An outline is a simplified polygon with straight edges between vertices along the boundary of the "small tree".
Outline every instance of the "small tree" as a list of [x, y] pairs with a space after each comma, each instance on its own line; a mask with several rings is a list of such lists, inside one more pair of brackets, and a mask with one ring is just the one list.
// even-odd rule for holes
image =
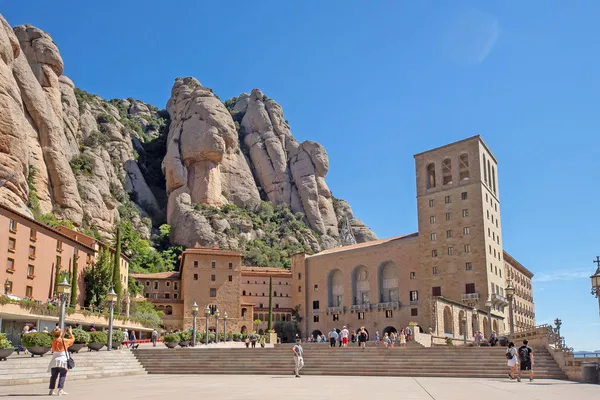
[[267, 331], [270, 331], [272, 328], [272, 319], [273, 321], [272, 314], [272, 276], [269, 276], [269, 303], [268, 318]]
[[86, 297], [85, 304], [88, 306], [93, 306], [98, 307], [103, 303], [112, 281], [112, 268], [110, 256], [108, 249], [102, 248], [100, 251], [95, 263], [86, 269], [85, 276], [84, 275], [86, 290]]
[[255, 330], [258, 330], [258, 326], [263, 322], [259, 319], [255, 319], [257, 320], [254, 320], [255, 328]]
[[58, 285], [61, 272], [61, 266], [59, 260], [60, 260], [60, 256], [56, 256], [56, 260], [54, 274], [54, 282], [53, 293], [53, 297], [56, 297], [58, 294]]
[[71, 292], [70, 305], [75, 306], [77, 302], [77, 298], [78, 276], [78, 267], [77, 262], [79, 257], [76, 253], [73, 258], [72, 272], [71, 283]]
[[115, 292], [118, 296], [117, 302], [115, 306], [115, 311], [118, 313], [120, 309], [122, 293], [121, 280], [120, 270], [121, 254], [121, 233], [120, 226], [117, 227], [114, 258], [113, 261], [113, 267], [112, 282]]

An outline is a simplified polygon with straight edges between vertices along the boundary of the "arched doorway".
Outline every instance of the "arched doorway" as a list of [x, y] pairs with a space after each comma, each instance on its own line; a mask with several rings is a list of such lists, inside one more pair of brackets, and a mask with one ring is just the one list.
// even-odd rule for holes
[[450, 308], [451, 307], [446, 306], [443, 313], [444, 319], [444, 335], [451, 336], [452, 336], [454, 332], [453, 329], [453, 321], [452, 312]]
[[386, 326], [388, 327], [384, 328], [382, 335], [382, 337], [385, 336], [386, 332], [389, 336], [392, 333], [397, 333], [397, 329], [392, 326]]
[[242, 334], [246, 334], [247, 332], [247, 328], [245, 325], [241, 327], [241, 332]]
[[493, 331], [497, 333], [497, 334], [501, 333], [498, 331], [498, 324], [497, 320], [493, 320]]
[[314, 340], [315, 338], [316, 340], [317, 336], [322, 335], [322, 332], [319, 330], [314, 330], [311, 335]]
[[459, 327], [459, 336], [463, 337], [466, 335], [465, 328], [465, 324], [463, 321], [463, 317], [464, 319], [465, 315], [464, 311], [461, 310], [459, 313], [459, 319], [458, 317]]

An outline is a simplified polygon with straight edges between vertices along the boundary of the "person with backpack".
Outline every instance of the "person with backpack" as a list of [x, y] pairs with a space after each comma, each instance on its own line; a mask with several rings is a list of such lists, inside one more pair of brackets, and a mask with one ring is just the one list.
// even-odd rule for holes
[[520, 383], [521, 379], [520, 375], [522, 371], [529, 371], [530, 378], [530, 382], [533, 382], [533, 378], [534, 374], [533, 369], [534, 361], [534, 357], [532, 348], [528, 346], [528, 340], [523, 340], [523, 345], [519, 348], [518, 352], [520, 367], [520, 371], [521, 371], [517, 377], [517, 381]]
[[517, 372], [518, 365], [517, 350], [515, 347], [513, 342], [509, 342], [507, 352], [506, 354], [507, 364], [510, 368], [509, 374], [508, 375], [511, 380], [515, 380], [515, 375]]

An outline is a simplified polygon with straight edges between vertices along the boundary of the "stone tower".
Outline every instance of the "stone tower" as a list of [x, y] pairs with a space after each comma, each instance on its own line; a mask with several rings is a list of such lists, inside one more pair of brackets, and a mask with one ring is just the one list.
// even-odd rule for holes
[[[504, 309], [508, 303], [504, 296], [503, 259], [497, 161], [493, 154], [479, 135], [470, 138], [415, 155], [419, 237], [419, 294], [422, 300], [434, 296], [441, 296], [479, 309], [487, 312], [486, 299], [491, 301], [491, 313], [504, 319]], [[489, 334], [488, 318], [481, 321], [468, 321], [470, 336], [476, 322], [479, 329]], [[452, 311], [448, 310], [429, 310], [432, 326], [436, 325], [436, 319], [447, 318], [444, 314]], [[498, 333], [505, 330], [495, 322], [493, 327]]]

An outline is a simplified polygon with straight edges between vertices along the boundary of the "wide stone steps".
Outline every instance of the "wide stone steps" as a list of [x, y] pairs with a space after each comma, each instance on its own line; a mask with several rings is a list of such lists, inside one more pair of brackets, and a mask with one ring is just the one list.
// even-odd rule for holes
[[[331, 348], [318, 344], [304, 346], [305, 367], [302, 374], [313, 375], [353, 375], [398, 376], [479, 377], [485, 378], [506, 377], [508, 370], [503, 348], [464, 348], [452, 347], [428, 348], [417, 347], [385, 349], [381, 347], [371, 346], [366, 349], [352, 348]], [[133, 352], [149, 374], [247, 374], [286, 375], [292, 373], [294, 365], [290, 346], [281, 345], [274, 348], [259, 349], [140, 349]], [[536, 378], [565, 379], [565, 376], [549, 353], [544, 349], [534, 349]]]
[[[68, 380], [76, 380], [122, 376], [140, 375], [146, 373], [142, 366], [130, 350], [117, 350], [109, 352], [87, 352], [72, 355], [76, 362], [76, 368], [68, 372]], [[47, 369], [52, 357], [48, 354], [43, 357], [29, 357], [12, 355], [7, 361], [0, 362], [0, 386], [49, 382], [49, 373]]]

